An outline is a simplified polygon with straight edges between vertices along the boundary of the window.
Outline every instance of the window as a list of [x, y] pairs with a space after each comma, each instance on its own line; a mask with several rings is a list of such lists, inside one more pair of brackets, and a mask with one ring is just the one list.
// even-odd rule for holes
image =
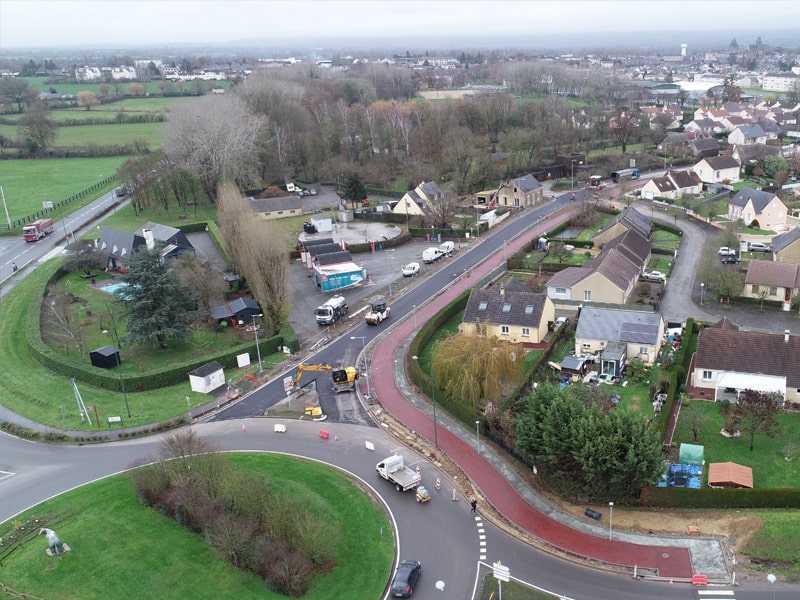
[[525, 337], [530, 337], [530, 328], [524, 327], [521, 330], [521, 335]]
[[585, 342], [580, 346], [584, 349], [589, 349], [591, 348], [591, 344], [586, 342]]
[[702, 374], [702, 378], [704, 381], [708, 381], [712, 380], [712, 371], [710, 370], [703, 370]]
[[759, 292], [759, 286], [755, 284], [754, 283], [751, 287], [751, 292], [754, 294], [758, 294]]
[[589, 290], [585, 290], [584, 293], [584, 301], [591, 301], [591, 291]]
[[640, 355], [645, 355], [649, 353], [649, 351], [648, 347], [642, 346], [639, 351]]
[[486, 310], [488, 306], [488, 302], [486, 301], [481, 301], [479, 304], [478, 308], [480, 311], [484, 311]]
[[556, 287], [555, 289], [555, 293], [558, 295], [566, 295], [567, 293], [567, 289], [563, 287]]
[[509, 313], [511, 310], [511, 303], [504, 303], [502, 307], [502, 312], [505, 313]]
[[505, 325], [501, 326], [501, 334], [506, 335], [508, 335], [510, 331], [509, 326]]
[[770, 296], [774, 296], [777, 295], [777, 287], [771, 286], [770, 289]]
[[525, 315], [528, 316], [532, 315], [533, 313], [533, 308], [535, 308], [531, 305], [526, 305], [524, 311]]

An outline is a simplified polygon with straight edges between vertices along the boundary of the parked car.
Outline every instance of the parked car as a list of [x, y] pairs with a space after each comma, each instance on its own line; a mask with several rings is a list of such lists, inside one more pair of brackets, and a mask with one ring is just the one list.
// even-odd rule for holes
[[651, 272], [646, 272], [642, 275], [642, 279], [646, 281], [658, 282], [665, 283], [666, 281], [666, 275], [661, 272], [657, 271], [649, 271]]
[[420, 270], [420, 265], [416, 262], [411, 262], [401, 267], [401, 272], [404, 277], [412, 277], [418, 274]]
[[311, 188], [308, 190], [309, 194], [309, 195], [313, 196], [317, 195], [317, 191], [315, 188]]
[[395, 597], [401, 597], [406, 598], [411, 597], [413, 593], [413, 589], [419, 578], [421, 570], [421, 562], [414, 560], [402, 560], [396, 570], [391, 585], [391, 595]]
[[718, 251], [718, 255], [721, 256], [735, 256], [736, 254], [736, 250], [732, 248], [726, 247], [720, 247]]
[[748, 246], [750, 252], [771, 252], [771, 248], [767, 245], [763, 243], [759, 242], [751, 242]]
[[738, 264], [741, 262], [740, 259], [735, 256], [727, 256], [723, 257], [721, 262], [724, 264]]

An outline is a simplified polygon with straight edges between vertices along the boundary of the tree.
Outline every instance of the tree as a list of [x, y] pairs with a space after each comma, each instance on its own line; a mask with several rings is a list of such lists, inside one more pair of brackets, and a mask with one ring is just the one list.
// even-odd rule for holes
[[562, 263], [569, 258], [570, 254], [563, 242], [555, 242], [550, 245], [548, 249], [548, 253], [556, 259], [560, 263]]
[[133, 343], [154, 342], [161, 348], [167, 348], [167, 339], [184, 338], [190, 335], [189, 326], [195, 317], [195, 300], [192, 291], [181, 286], [177, 277], [168, 270], [168, 266], [162, 261], [157, 249], [141, 248], [129, 257], [126, 265], [129, 271], [126, 280], [127, 285], [125, 299], [129, 306], [126, 340]]
[[688, 402], [690, 403], [685, 403], [681, 409], [680, 417], [686, 424], [692, 432], [693, 440], [696, 444], [699, 440], [699, 435], [707, 421], [707, 420], [703, 412], [699, 410], [697, 402]]
[[350, 202], [354, 208], [362, 203], [367, 197], [366, 189], [360, 175], [354, 172], [349, 174], [345, 180], [340, 184], [339, 191], [339, 195], [342, 200], [346, 202]]
[[740, 294], [744, 285], [744, 277], [740, 270], [734, 265], [726, 265], [719, 271], [719, 276], [717, 281], [717, 285], [720, 296], [726, 298], [729, 305], [731, 296]]
[[82, 91], [77, 94], [77, 104], [81, 107], [85, 107], [87, 111], [91, 109], [92, 106], [96, 106], [102, 103], [92, 92], [86, 91]]
[[523, 352], [521, 347], [501, 341], [496, 337], [490, 337], [481, 335], [471, 336], [457, 334], [443, 338], [434, 348], [432, 363], [433, 377], [448, 398], [462, 400], [476, 406], [498, 400], [501, 394], [510, 390], [520, 381], [520, 365]]
[[2, 77], [0, 80], [0, 96], [9, 104], [16, 105], [18, 113], [23, 113], [26, 107], [36, 100], [39, 93], [37, 89], [31, 86], [27, 80], [17, 77]]
[[84, 275], [88, 277], [93, 275], [94, 271], [101, 268], [102, 264], [100, 254], [90, 246], [89, 249], [76, 253], [70, 256], [65, 263], [64, 268], [69, 271], [82, 271]]
[[435, 197], [431, 199], [430, 211], [434, 226], [444, 229], [450, 227], [456, 212], [459, 207], [457, 196], [449, 185], [439, 186], [439, 192]]
[[217, 271], [209, 261], [200, 259], [195, 255], [189, 252], [185, 252], [179, 256], [174, 265], [174, 272], [185, 288], [193, 290], [197, 303], [198, 316], [205, 318], [208, 323], [215, 322], [211, 310], [214, 299], [224, 297], [225, 286], [221, 271]]
[[98, 89], [100, 93], [103, 97], [107, 97], [109, 93], [110, 88], [109, 84], [105, 83], [103, 83], [98, 86]]
[[128, 85], [128, 94], [134, 97], [144, 96], [146, 92], [146, 89], [144, 85], [137, 83], [132, 83]]
[[42, 320], [42, 334], [44, 339], [53, 343], [67, 352], [72, 348], [77, 349], [79, 356], [84, 356], [85, 346], [81, 324], [82, 317], [78, 300], [61, 285], [55, 285], [49, 292], [43, 303]]
[[171, 109], [164, 136], [164, 151], [171, 164], [178, 168], [185, 168], [198, 178], [208, 198], [215, 203], [220, 183], [230, 180], [244, 187], [257, 179], [258, 135], [264, 123], [264, 119], [252, 115], [245, 101], [236, 96], [228, 94], [224, 96], [206, 96], [190, 103], [177, 104]]
[[263, 311], [265, 327], [274, 334], [286, 323], [291, 310], [288, 265], [285, 236], [277, 225], [253, 218], [252, 210], [247, 201], [230, 181], [220, 187], [218, 203], [218, 220], [225, 246], [231, 256], [236, 267], [244, 276], [253, 295]]
[[56, 123], [49, 118], [49, 109], [43, 101], [36, 101], [28, 111], [19, 119], [18, 123], [22, 130], [25, 139], [37, 150], [44, 150], [55, 140], [57, 129]]
[[759, 162], [759, 166], [761, 166], [766, 174], [770, 177], [775, 177], [778, 172], [785, 171], [788, 169], [788, 163], [783, 157], [779, 155], [769, 156], [762, 158]]
[[624, 112], [622, 112], [612, 120], [609, 126], [610, 133], [615, 141], [621, 146], [621, 150], [623, 154], [627, 151], [628, 144], [632, 142], [639, 133], [639, 125], [638, 120]]
[[764, 300], [770, 296], [770, 290], [771, 286], [767, 284], [762, 284], [757, 286], [757, 296], [760, 301], [760, 312], [763, 312], [763, 304]]
[[740, 431], [749, 436], [749, 451], [753, 452], [755, 435], [761, 433], [771, 438], [779, 431], [779, 424], [777, 416], [783, 405], [783, 397], [777, 393], [766, 393], [748, 389], [739, 396], [734, 412], [738, 415], [738, 422]]

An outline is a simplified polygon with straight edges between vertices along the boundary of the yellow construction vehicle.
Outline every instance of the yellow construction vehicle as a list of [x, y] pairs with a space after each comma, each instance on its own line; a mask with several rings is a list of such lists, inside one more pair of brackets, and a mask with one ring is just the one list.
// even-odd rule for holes
[[293, 389], [299, 389], [299, 382], [304, 371], [332, 371], [333, 390], [338, 393], [341, 392], [354, 391], [355, 387], [355, 382], [360, 376], [355, 367], [344, 367], [344, 368], [321, 364], [313, 364], [307, 365], [302, 363], [298, 365], [297, 372], [293, 380]]

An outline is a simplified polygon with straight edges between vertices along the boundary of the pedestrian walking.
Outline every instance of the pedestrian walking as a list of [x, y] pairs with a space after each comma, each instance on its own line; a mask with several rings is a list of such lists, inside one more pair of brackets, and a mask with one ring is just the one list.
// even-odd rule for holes
[[476, 499], [472, 499], [470, 503], [472, 513], [476, 513], [477, 504], [477, 500]]
[[15, 262], [12, 261], [12, 272], [14, 272], [18, 271], [18, 267]]

